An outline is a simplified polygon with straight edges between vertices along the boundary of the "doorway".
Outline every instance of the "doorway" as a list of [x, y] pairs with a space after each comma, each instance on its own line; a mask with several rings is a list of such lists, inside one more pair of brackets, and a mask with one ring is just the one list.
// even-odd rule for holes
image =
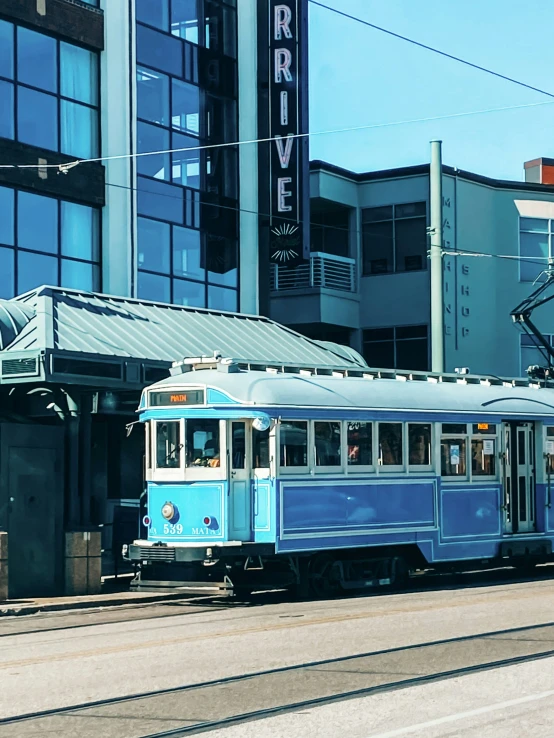
[[535, 532], [535, 431], [534, 424], [530, 422], [505, 422], [502, 427], [504, 454], [503, 458], [504, 466], [503, 480], [504, 490], [504, 532], [510, 534]]

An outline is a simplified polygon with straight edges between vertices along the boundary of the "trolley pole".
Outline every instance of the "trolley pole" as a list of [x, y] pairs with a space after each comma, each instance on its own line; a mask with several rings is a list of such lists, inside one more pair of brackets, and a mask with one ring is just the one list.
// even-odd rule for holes
[[432, 372], [444, 372], [444, 325], [443, 302], [443, 269], [442, 248], [443, 244], [442, 229], [442, 141], [431, 141], [430, 187], [430, 213], [431, 219], [430, 238], [431, 302], [431, 346]]

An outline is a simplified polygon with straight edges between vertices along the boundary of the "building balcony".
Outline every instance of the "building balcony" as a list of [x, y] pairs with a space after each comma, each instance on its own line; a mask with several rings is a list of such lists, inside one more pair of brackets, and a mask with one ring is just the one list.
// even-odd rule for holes
[[271, 265], [270, 283], [271, 297], [271, 317], [280, 323], [299, 328], [315, 324], [324, 324], [342, 328], [353, 329], [359, 327], [359, 294], [356, 264], [354, 259], [318, 252], [312, 252], [309, 261], [294, 267], [276, 264]]
[[284, 265], [272, 264], [270, 283], [270, 290], [280, 292], [294, 290], [303, 290], [307, 288], [324, 288], [337, 291], [354, 293], [356, 289], [356, 265], [354, 259], [314, 251], [310, 256], [309, 262], [300, 265], [296, 267], [288, 267]]

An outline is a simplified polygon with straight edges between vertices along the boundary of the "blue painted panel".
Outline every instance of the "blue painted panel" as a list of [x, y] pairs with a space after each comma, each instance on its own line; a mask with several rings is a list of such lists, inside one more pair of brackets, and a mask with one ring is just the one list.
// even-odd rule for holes
[[304, 483], [292, 482], [281, 482], [283, 521], [282, 535], [353, 530], [389, 527], [413, 527], [432, 526], [434, 522], [434, 481], [422, 480], [415, 482], [400, 481], [396, 483], [381, 481], [348, 484], [336, 481]]
[[231, 491], [229, 499], [230, 507], [228, 534], [229, 540], [236, 540], [247, 541], [251, 540], [251, 488], [249, 480], [237, 480], [231, 482]]
[[207, 404], [211, 405], [232, 404], [236, 405], [238, 402], [230, 397], [226, 394], [220, 390], [209, 388], [207, 390]]
[[[207, 542], [226, 539], [225, 502], [227, 498], [227, 483], [205, 483], [199, 482], [187, 484], [154, 483], [148, 482], [148, 515], [152, 518], [148, 536], [149, 540], [169, 542], [202, 540]], [[171, 502], [176, 508], [175, 518], [170, 521], [165, 520], [160, 512], [165, 502]], [[205, 518], [211, 519], [206, 523]]]
[[500, 487], [475, 488], [469, 487], [442, 488], [440, 493], [441, 517], [441, 539], [465, 537], [490, 536], [499, 536], [501, 532]]
[[270, 480], [261, 480], [255, 479], [252, 481], [254, 505], [254, 527], [255, 531], [270, 530], [270, 521], [271, 487]]

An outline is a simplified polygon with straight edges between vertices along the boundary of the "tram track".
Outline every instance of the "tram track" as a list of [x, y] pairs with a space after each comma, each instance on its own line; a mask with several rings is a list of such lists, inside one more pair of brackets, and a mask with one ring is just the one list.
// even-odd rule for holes
[[[257, 609], [266, 605], [290, 604], [291, 596], [283, 590], [256, 594], [246, 599], [219, 599], [212, 597], [191, 597], [178, 600], [95, 609], [49, 612], [25, 616], [0, 617], [0, 640], [16, 636], [75, 630], [103, 625], [115, 625], [129, 620], [136, 623], [167, 620], [188, 615], [211, 614], [217, 612], [227, 613], [235, 610], [250, 611], [254, 618]], [[548, 566], [548, 573], [531, 576], [521, 576], [509, 569], [493, 570], [489, 572], [478, 572], [462, 575], [468, 579], [462, 583], [452, 583], [457, 575], [427, 573], [411, 580], [409, 588], [365, 591], [347, 597], [354, 602], [361, 600], [377, 599], [382, 596], [448, 591], [464, 591], [469, 597], [472, 590], [520, 584], [532, 585], [551, 580], [553, 567]], [[333, 603], [338, 600], [332, 598], [326, 601], [316, 600], [311, 601], [321, 609], [323, 602]], [[63, 620], [77, 621], [62, 625]], [[28, 627], [39, 623], [40, 627]]]
[[187, 735], [352, 698], [400, 689], [488, 670], [554, 657], [554, 622], [490, 632], [305, 663], [181, 686], [18, 715], [0, 720], [2, 738], [26, 738], [43, 734], [115, 737], [120, 738], [167, 738]]

